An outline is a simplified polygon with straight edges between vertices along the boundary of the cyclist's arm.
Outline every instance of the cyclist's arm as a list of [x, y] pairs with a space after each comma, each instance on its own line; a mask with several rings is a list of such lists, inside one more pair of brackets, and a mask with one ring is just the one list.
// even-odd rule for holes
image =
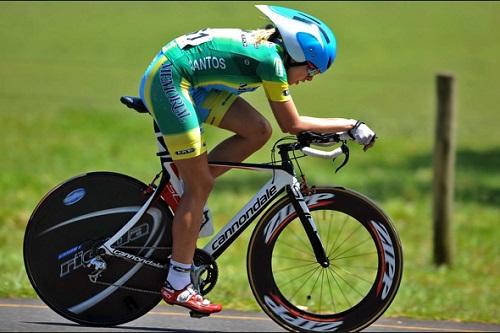
[[333, 132], [341, 132], [351, 130], [357, 121], [352, 119], [338, 118], [321, 118], [304, 116], [300, 116], [292, 99], [289, 100], [281, 102], [273, 101], [269, 100], [272, 111], [280, 127], [283, 132], [293, 134], [295, 135], [303, 131], [313, 131], [322, 133]]

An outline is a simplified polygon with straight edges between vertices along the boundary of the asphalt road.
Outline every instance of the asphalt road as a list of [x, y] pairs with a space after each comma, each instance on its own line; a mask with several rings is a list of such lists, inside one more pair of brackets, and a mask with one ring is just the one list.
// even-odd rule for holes
[[[0, 331], [35, 332], [75, 332], [79, 331], [96, 332], [189, 332], [193, 331], [200, 332], [284, 332], [282, 328], [269, 319], [264, 313], [244, 312], [225, 310], [219, 314], [204, 319], [192, 319], [183, 308], [165, 305], [159, 305], [143, 317], [129, 323], [111, 328], [84, 327], [67, 320], [55, 313], [40, 301], [24, 299], [0, 299]], [[470, 332], [487, 331], [496, 332], [500, 331], [500, 325], [469, 323], [461, 323], [445, 321], [420, 321], [401, 318], [382, 318], [364, 331], [371, 332]]]

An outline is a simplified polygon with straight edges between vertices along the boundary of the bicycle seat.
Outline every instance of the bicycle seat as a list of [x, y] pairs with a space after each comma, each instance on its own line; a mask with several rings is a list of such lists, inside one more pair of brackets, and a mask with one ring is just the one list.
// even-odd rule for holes
[[120, 99], [121, 102], [129, 108], [133, 109], [140, 113], [149, 113], [149, 112], [146, 107], [142, 101], [139, 97], [129, 96], [122, 96]]

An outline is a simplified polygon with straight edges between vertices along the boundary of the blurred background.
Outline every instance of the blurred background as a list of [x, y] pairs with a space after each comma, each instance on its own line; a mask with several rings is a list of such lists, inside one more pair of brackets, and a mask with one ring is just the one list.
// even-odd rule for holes
[[[344, 117], [362, 119], [376, 131], [379, 138], [375, 147], [367, 152], [352, 144], [350, 163], [336, 175], [331, 161], [301, 160], [310, 183], [346, 186], [365, 194], [381, 205], [399, 230], [405, 256], [405, 268], [399, 294], [385, 315], [487, 322], [499, 322], [500, 248], [497, 242], [500, 228], [500, 136], [497, 128], [500, 124], [500, 2], [323, 2], [266, 2], [296, 9], [318, 16], [331, 27], [337, 38], [338, 56], [332, 68], [309, 83], [291, 87], [291, 93], [301, 114], [322, 117]], [[127, 110], [119, 101], [120, 95], [137, 95], [141, 76], [153, 57], [164, 44], [177, 36], [206, 27], [253, 29], [264, 26], [268, 21], [254, 6], [258, 2], [176, 2], [0, 2], [0, 260], [0, 297], [36, 297], [23, 268], [22, 245], [24, 229], [32, 211], [45, 193], [69, 177], [89, 171], [116, 171], [149, 182], [160, 169], [150, 118]], [[452, 73], [456, 79], [457, 125], [456, 189], [452, 220], [453, 242], [453, 265], [437, 267], [432, 263], [432, 194], [433, 150], [436, 113], [436, 73]], [[246, 281], [246, 247], [252, 230], [247, 230], [229, 251], [219, 259], [220, 279], [210, 298], [232, 309], [259, 310]], [[267, 175], [233, 171], [219, 179], [209, 203], [217, 226], [223, 225], [266, 179]], [[274, 129], [273, 139], [248, 161], [268, 163], [273, 142], [283, 136], [272, 116], [263, 91], [259, 90], [243, 96], [270, 120]], [[212, 147], [230, 133], [207, 126], [208, 146]]]

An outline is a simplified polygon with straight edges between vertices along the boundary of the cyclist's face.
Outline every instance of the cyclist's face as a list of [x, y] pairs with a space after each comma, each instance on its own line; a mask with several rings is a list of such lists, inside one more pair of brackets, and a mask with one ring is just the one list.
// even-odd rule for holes
[[288, 84], [292, 85], [293, 84], [297, 84], [300, 82], [310, 81], [312, 80], [314, 76], [309, 76], [308, 69], [308, 65], [304, 64], [305, 65], [297, 66], [293, 66], [288, 68], [287, 71]]

